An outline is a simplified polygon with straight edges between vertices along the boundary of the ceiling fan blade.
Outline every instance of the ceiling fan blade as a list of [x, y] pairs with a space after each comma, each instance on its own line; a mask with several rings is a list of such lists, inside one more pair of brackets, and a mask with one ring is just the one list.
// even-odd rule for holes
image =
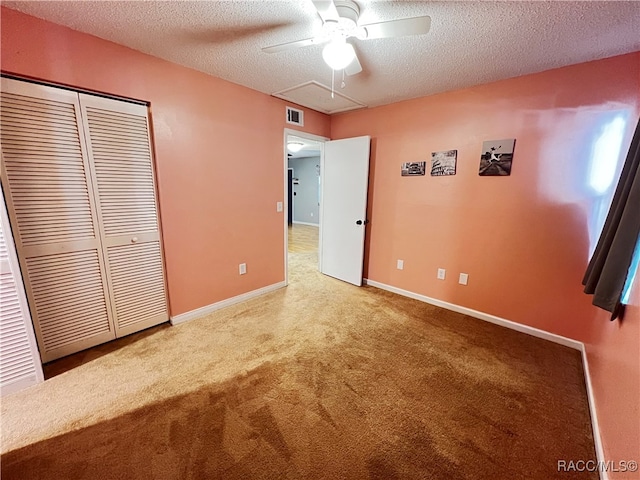
[[359, 60], [358, 61], [357, 53], [356, 55], [351, 63], [346, 67], [345, 67], [344, 71], [348, 76], [354, 75], [359, 73], [363, 70]]
[[422, 16], [403, 19], [381, 22], [362, 26], [366, 31], [365, 39], [372, 39], [398, 37], [412, 35], [419, 35], [428, 33], [432, 19], [428, 16]]
[[338, 21], [339, 15], [334, 3], [333, 0], [312, 0], [312, 1], [318, 12], [323, 21], [323, 22], [332, 21]]
[[312, 45], [322, 43], [322, 41], [316, 38], [310, 38], [308, 39], [300, 40], [262, 48], [262, 51], [266, 53], [276, 53], [293, 49]]
[[211, 28], [195, 29], [191, 29], [187, 31], [181, 32], [180, 36], [191, 43], [197, 43], [209, 45], [214, 44], [227, 44], [242, 40], [293, 25], [293, 23], [278, 22], [280, 23], [274, 23], [259, 25], [235, 26], [234, 27], [210, 29]]

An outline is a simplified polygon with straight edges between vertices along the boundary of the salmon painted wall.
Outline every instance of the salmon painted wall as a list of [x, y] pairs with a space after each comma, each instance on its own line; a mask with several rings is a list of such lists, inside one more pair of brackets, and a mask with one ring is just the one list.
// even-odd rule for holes
[[[608, 321], [607, 314], [591, 305], [591, 298], [582, 292], [581, 280], [598, 236], [640, 112], [640, 52], [470, 88], [332, 117], [332, 139], [371, 134], [372, 148], [365, 274], [369, 279], [586, 342], [605, 450], [608, 460], [639, 460], [640, 444], [640, 292], [636, 286], [631, 306], [623, 323]], [[478, 170], [483, 140], [516, 139], [512, 174], [507, 177], [479, 177]], [[457, 175], [446, 177], [400, 177], [401, 162], [430, 160], [432, 151], [458, 149]], [[469, 273], [469, 286], [458, 285], [458, 274]], [[438, 268], [445, 268], [448, 274], [443, 282], [435, 277]], [[396, 259], [404, 259], [404, 270], [396, 270]]]
[[[604, 442], [605, 457], [610, 460], [634, 460], [640, 462], [640, 273], [636, 278], [624, 317], [621, 322], [610, 322], [604, 318], [596, 322], [597, 340], [588, 346], [588, 355], [591, 378], [594, 385], [599, 422]], [[621, 472], [610, 475], [610, 479], [629, 480], [640, 480], [640, 470], [634, 473]]]
[[[284, 280], [283, 213], [276, 213], [276, 203], [284, 200], [283, 187], [284, 181], [283, 136], [285, 125], [285, 102], [272, 97], [71, 29], [53, 24], [3, 7], [1, 13], [1, 67], [4, 72], [151, 102], [160, 206], [163, 231], [171, 314], [176, 315]], [[330, 117], [305, 109], [305, 131], [324, 136], [330, 134]], [[238, 264], [246, 261], [248, 274], [238, 276]]]

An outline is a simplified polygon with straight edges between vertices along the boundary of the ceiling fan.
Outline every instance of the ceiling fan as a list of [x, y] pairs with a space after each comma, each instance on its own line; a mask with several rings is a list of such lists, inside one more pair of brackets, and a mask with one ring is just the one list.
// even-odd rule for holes
[[262, 48], [265, 53], [276, 53], [296, 48], [327, 43], [323, 50], [323, 59], [334, 70], [343, 70], [348, 75], [353, 75], [362, 71], [362, 67], [358, 59], [352, 44], [347, 40], [353, 38], [360, 40], [376, 39], [426, 34], [429, 30], [431, 21], [430, 16], [423, 16], [392, 20], [365, 25], [358, 25], [360, 10], [357, 4], [352, 0], [312, 0], [323, 22], [321, 33], [315, 37]]

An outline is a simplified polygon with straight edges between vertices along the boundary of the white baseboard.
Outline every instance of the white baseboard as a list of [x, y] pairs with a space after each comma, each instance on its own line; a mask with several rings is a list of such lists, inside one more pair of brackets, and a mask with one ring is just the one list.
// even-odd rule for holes
[[493, 323], [501, 326], [560, 344], [581, 351], [583, 350], [583, 343], [575, 340], [532, 327], [501, 318], [496, 316], [429, 297], [388, 285], [368, 279], [364, 279], [365, 284], [395, 293], [440, 307]]
[[282, 281], [274, 284], [239, 295], [187, 312], [171, 317], [170, 321], [172, 325], [176, 325], [182, 323], [205, 316], [220, 309], [246, 301], [253, 298], [270, 292], [286, 286], [286, 282]]
[[[364, 279], [365, 284], [411, 298], [443, 308], [467, 315], [539, 338], [563, 345], [581, 352], [589, 407], [597, 461], [602, 465], [605, 461], [604, 452], [596, 412], [595, 401], [589, 369], [586, 351], [584, 343], [542, 330], [501, 318], [496, 316], [429, 297], [368, 279]], [[608, 472], [600, 471], [600, 480], [609, 480]]]
[[293, 224], [297, 224], [310, 226], [319, 227], [319, 224], [315, 223], [305, 222], [297, 221], [293, 221]]

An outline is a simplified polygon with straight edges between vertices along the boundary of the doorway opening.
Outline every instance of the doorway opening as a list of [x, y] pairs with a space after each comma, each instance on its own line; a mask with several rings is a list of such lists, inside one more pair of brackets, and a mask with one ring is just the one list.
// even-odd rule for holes
[[301, 269], [302, 265], [313, 263], [314, 268], [318, 269], [319, 244], [321, 225], [321, 192], [323, 153], [323, 145], [326, 138], [289, 129], [285, 129], [284, 149], [285, 153], [285, 196], [286, 200], [285, 205], [285, 281], [289, 283], [289, 271], [294, 272]]
[[[331, 141], [326, 138], [291, 130], [285, 129], [284, 140], [284, 190], [286, 202], [284, 212], [285, 284], [289, 283], [289, 268], [300, 279], [306, 279], [314, 270], [357, 286], [361, 286], [363, 278], [365, 231], [367, 223], [367, 204], [370, 148], [371, 139], [368, 135]], [[311, 187], [305, 197], [311, 199], [306, 206], [300, 193], [305, 185]], [[301, 164], [303, 158], [313, 158], [307, 165]], [[310, 173], [305, 182], [301, 173], [305, 170]], [[299, 248], [305, 249], [307, 253], [295, 251]], [[291, 226], [288, 221], [291, 212]]]

